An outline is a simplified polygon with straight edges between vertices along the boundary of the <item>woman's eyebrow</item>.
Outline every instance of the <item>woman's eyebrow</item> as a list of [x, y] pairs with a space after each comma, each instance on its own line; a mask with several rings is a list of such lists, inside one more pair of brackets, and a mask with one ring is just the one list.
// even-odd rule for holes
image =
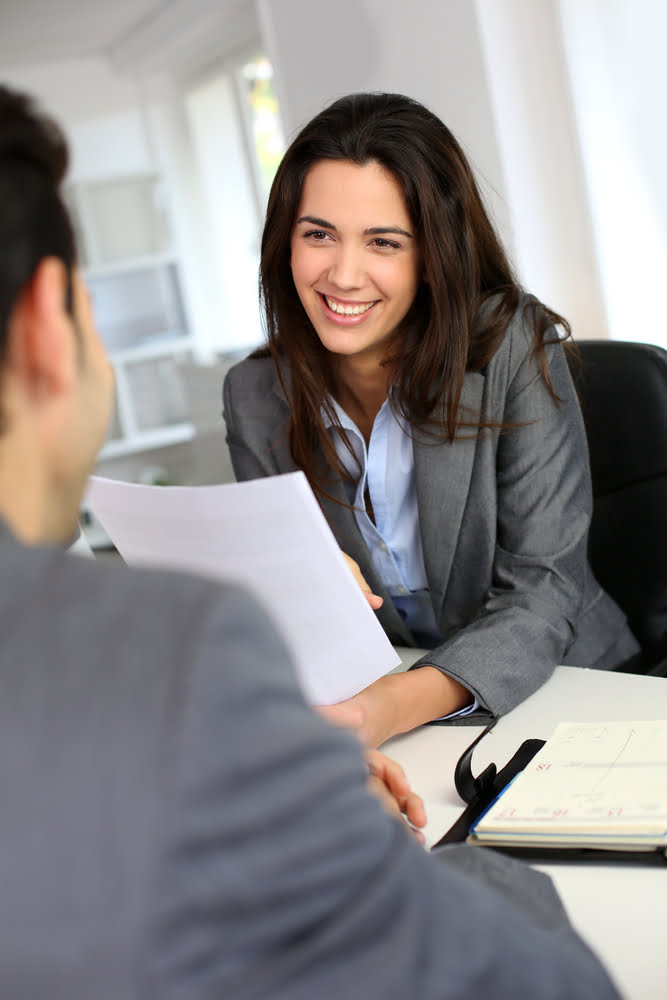
[[390, 234], [401, 235], [413, 240], [412, 234], [398, 226], [382, 226], [378, 227], [373, 227], [365, 230], [364, 235], [377, 235]]
[[310, 216], [302, 216], [296, 220], [296, 224], [303, 223], [307, 223], [329, 229], [336, 231], [335, 225], [321, 218]]
[[[414, 238], [411, 233], [397, 226], [377, 226], [364, 230], [364, 235], [377, 235], [392, 234], [405, 236], [410, 239]], [[312, 216], [303, 216], [295, 220], [297, 224], [302, 223], [306, 223], [322, 227], [333, 231], [337, 231], [335, 225], [321, 218]]]

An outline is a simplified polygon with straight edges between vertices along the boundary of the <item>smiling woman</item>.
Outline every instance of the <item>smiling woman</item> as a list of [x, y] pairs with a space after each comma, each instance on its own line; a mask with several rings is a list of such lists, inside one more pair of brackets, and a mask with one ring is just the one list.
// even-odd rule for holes
[[307, 125], [289, 147], [272, 184], [262, 242], [261, 282], [269, 345], [229, 371], [224, 388], [225, 419], [234, 471], [239, 480], [303, 469], [340, 544], [387, 633], [394, 643], [430, 649], [411, 672], [386, 676], [331, 712], [334, 721], [356, 725], [371, 744], [436, 718], [503, 714], [543, 683], [558, 663], [609, 669], [638, 650], [621, 611], [596, 583], [586, 559], [591, 493], [584, 428], [561, 342], [569, 336], [568, 322], [520, 288], [482, 202], [472, 171], [455, 137], [427, 108], [400, 94], [357, 94], [337, 101]]
[[294, 284], [304, 309], [323, 346], [338, 358], [341, 384], [352, 387], [357, 378], [380, 376], [386, 396], [390, 371], [382, 369], [381, 364], [414, 300], [419, 283], [420, 255], [401, 189], [394, 177], [375, 161], [361, 166], [345, 161], [323, 160], [313, 167], [307, 175], [291, 240], [291, 267]]

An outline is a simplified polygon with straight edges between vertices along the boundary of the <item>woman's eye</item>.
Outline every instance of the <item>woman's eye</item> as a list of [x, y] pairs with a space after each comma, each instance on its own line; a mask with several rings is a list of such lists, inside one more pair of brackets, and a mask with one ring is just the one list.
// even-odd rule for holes
[[381, 249], [399, 249], [399, 245], [396, 243], [383, 238], [377, 238], [372, 242], [375, 246]]
[[315, 231], [310, 231], [305, 233], [303, 237], [313, 239], [316, 241], [323, 241], [328, 238], [329, 234], [324, 231], [317, 230]]

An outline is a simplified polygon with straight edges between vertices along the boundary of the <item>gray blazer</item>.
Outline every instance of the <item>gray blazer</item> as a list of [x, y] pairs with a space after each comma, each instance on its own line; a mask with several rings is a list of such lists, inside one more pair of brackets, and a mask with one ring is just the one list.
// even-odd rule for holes
[[[432, 664], [468, 686], [486, 713], [504, 714], [540, 686], [558, 663], [608, 669], [639, 650], [620, 609], [594, 580], [587, 559], [587, 540], [592, 504], [587, 445], [580, 410], [561, 345], [547, 347], [550, 376], [561, 403], [554, 402], [531, 355], [531, 336], [517, 313], [494, 357], [482, 372], [466, 374], [461, 404], [471, 413], [483, 412], [493, 421], [517, 425], [511, 430], [464, 437], [451, 444], [438, 444], [416, 431], [413, 440], [417, 496], [425, 565], [435, 616], [445, 641], [416, 664]], [[238, 480], [294, 471], [287, 443], [288, 408], [270, 359], [246, 359], [230, 370], [224, 384], [224, 416], [233, 466]], [[373, 591], [385, 599], [377, 617], [394, 643], [416, 645], [379, 578], [350, 508], [324, 499], [322, 507], [341, 547], [358, 562]], [[331, 490], [346, 504], [342, 479]]]
[[335, 1000], [471, 998], [478, 996], [481, 977], [498, 1000], [610, 1000], [617, 995], [597, 961], [572, 931], [545, 876], [469, 849], [445, 852], [439, 866], [365, 793], [365, 772], [356, 738], [326, 725], [303, 701], [284, 647], [254, 601], [236, 589], [164, 572], [132, 571], [47, 548], [25, 549], [0, 523], [0, 995], [8, 1000]]

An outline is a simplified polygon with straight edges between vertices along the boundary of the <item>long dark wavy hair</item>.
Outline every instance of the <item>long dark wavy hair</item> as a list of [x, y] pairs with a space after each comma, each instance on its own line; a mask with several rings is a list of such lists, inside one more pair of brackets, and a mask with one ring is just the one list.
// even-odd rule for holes
[[[337, 100], [308, 123], [290, 145], [278, 169], [271, 188], [261, 246], [260, 286], [268, 343], [253, 356], [271, 355], [290, 407], [289, 444], [293, 461], [302, 469], [317, 493], [328, 495], [327, 476], [318, 460], [318, 446], [331, 472], [347, 477], [322, 419], [322, 408], [338, 424], [328, 398], [335, 393], [333, 366], [305, 312], [294, 285], [290, 263], [290, 243], [306, 175], [315, 162], [328, 159], [348, 161], [360, 166], [374, 161], [390, 172], [400, 185], [423, 263], [424, 277], [387, 360], [395, 366], [391, 404], [412, 424], [441, 439], [452, 441], [464, 426], [475, 434], [493, 426], [482, 414], [462, 414], [459, 405], [465, 372], [481, 370], [496, 352], [523, 293], [486, 211], [470, 165], [452, 133], [432, 112], [415, 100], [398, 94], [358, 93]], [[534, 333], [534, 352], [546, 383], [555, 398], [545, 358], [545, 331], [559, 323], [569, 336], [568, 322], [531, 296], [523, 306]]]

